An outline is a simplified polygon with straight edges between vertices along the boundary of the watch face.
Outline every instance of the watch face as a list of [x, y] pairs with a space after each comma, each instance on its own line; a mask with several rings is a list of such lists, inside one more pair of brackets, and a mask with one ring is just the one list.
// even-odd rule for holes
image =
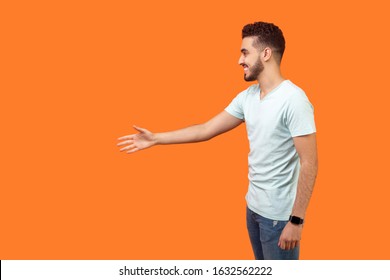
[[295, 216], [291, 216], [291, 217], [290, 221], [294, 224], [297, 224], [298, 225], [302, 223], [303, 222], [301, 218], [300, 220], [300, 218]]

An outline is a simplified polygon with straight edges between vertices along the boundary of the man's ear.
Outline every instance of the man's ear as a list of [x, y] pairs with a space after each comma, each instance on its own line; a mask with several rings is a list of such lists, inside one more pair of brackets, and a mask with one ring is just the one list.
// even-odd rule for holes
[[268, 47], [265, 47], [262, 53], [263, 62], [264, 60], [265, 62], [269, 60], [271, 58], [272, 54], [272, 49]]

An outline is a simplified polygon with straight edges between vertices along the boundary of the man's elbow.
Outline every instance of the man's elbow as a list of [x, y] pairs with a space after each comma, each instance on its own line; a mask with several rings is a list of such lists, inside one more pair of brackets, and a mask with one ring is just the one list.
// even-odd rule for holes
[[216, 135], [213, 135], [212, 131], [208, 125], [206, 124], [208, 123], [202, 123], [204, 124], [199, 124], [200, 129], [197, 137], [197, 141], [200, 142], [207, 141], [213, 138]]

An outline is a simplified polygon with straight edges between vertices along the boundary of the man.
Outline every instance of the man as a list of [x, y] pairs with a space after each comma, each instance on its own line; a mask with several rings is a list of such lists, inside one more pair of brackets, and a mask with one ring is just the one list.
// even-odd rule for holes
[[285, 41], [281, 30], [272, 23], [256, 22], [243, 27], [242, 35], [241, 55], [238, 62], [244, 68], [244, 80], [249, 81], [258, 81], [258, 84], [253, 85], [239, 94], [224, 111], [205, 123], [170, 132], [160, 133], [153, 133], [143, 128], [133, 126], [139, 133], [119, 138], [118, 146], [124, 146], [119, 150], [131, 153], [157, 145], [205, 141], [230, 130], [245, 122], [250, 143], [249, 164], [249, 188], [246, 196], [247, 206], [247, 227], [254, 254], [256, 259], [299, 259], [299, 245], [305, 215], [313, 189], [317, 172], [317, 164], [316, 131], [312, 107], [304, 92], [281, 74], [280, 65], [285, 47]]

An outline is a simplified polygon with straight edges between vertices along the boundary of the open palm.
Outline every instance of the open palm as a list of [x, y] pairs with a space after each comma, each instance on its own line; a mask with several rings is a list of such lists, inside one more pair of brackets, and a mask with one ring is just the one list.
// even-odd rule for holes
[[151, 132], [143, 128], [138, 127], [136, 126], [132, 126], [140, 133], [124, 136], [119, 138], [118, 140], [123, 142], [121, 142], [116, 145], [120, 146], [124, 146], [119, 150], [122, 151], [126, 151], [127, 153], [131, 153], [144, 149], [148, 148], [156, 144], [155, 137], [155, 135]]

